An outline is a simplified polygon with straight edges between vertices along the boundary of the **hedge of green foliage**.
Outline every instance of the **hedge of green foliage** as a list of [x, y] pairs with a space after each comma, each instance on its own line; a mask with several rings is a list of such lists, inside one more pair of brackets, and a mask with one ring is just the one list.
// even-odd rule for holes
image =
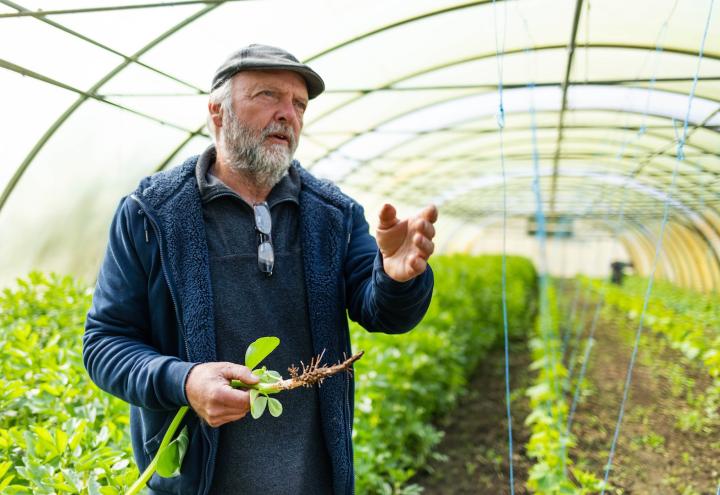
[[[430, 423], [432, 419], [449, 411], [454, 406], [461, 406], [462, 393], [475, 366], [493, 345], [502, 344], [503, 326], [501, 299], [501, 258], [497, 256], [472, 256], [434, 257], [431, 262], [435, 275], [435, 289], [432, 303], [422, 323], [410, 333], [399, 335], [370, 334], [355, 324], [352, 329], [353, 348], [366, 350], [366, 354], [356, 365], [356, 405], [354, 434], [357, 492], [364, 494], [412, 493], [413, 487], [404, 485], [430, 457], [442, 434]], [[507, 257], [507, 293], [510, 335], [523, 336], [535, 324], [537, 283], [535, 269], [527, 259], [515, 257]]]
[[81, 339], [86, 312], [90, 304], [90, 292], [68, 277], [48, 276], [33, 272], [27, 280], [19, 280], [17, 290], [4, 290], [0, 298], [0, 438], [0, 494], [100, 493], [105, 495], [121, 493], [139, 474], [132, 461], [127, 404], [102, 392], [91, 383], [82, 363]]
[[[90, 382], [81, 361], [81, 340], [85, 316], [90, 304], [90, 291], [69, 278], [32, 273], [27, 280], [19, 280], [17, 289], [2, 292], [0, 303], [0, 494], [121, 494], [139, 476], [130, 451], [128, 405], [98, 389]], [[435, 295], [427, 316], [417, 329], [401, 337], [369, 333], [353, 327], [354, 349], [365, 349], [366, 355], [356, 366], [357, 392], [355, 434], [357, 492], [364, 494], [402, 492], [402, 486], [427, 459], [441, 435], [430, 423], [431, 419], [450, 410], [462, 394], [467, 378], [485, 351], [502, 337], [500, 257], [434, 257], [433, 262], [436, 278]], [[507, 259], [508, 277], [508, 309], [511, 334], [519, 336], [532, 326], [535, 313], [536, 274], [530, 261], [511, 257]]]

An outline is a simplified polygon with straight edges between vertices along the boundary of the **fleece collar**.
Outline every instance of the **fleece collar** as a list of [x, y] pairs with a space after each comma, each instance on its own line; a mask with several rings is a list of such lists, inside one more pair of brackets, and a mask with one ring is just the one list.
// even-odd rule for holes
[[[245, 200], [221, 180], [212, 174], [212, 167], [216, 160], [217, 154], [215, 146], [211, 144], [200, 156], [196, 166], [195, 175], [198, 185], [200, 196], [203, 203], [207, 203], [218, 196], [230, 194], [241, 200], [250, 206]], [[288, 172], [282, 178], [272, 189], [268, 195], [266, 201], [271, 208], [277, 204], [286, 201], [290, 201], [299, 204], [299, 195], [301, 186], [300, 179], [297, 169], [291, 167]]]

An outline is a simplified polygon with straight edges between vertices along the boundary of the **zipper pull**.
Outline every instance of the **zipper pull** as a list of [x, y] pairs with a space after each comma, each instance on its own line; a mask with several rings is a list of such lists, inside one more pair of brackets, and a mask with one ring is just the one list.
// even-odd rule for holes
[[147, 217], [142, 209], [140, 209], [139, 211], [138, 209], [138, 214], [142, 216], [143, 218], [144, 229], [145, 239], [146, 244], [149, 243], [149, 235], [148, 230]]

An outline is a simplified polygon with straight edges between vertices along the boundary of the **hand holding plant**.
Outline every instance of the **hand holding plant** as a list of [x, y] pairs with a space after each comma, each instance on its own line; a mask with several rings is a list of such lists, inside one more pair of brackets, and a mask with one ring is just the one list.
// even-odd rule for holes
[[[267, 406], [272, 416], [276, 417], [282, 414], [282, 404], [268, 395], [302, 386], [309, 387], [341, 371], [351, 371], [351, 365], [363, 355], [363, 351], [333, 366], [321, 365], [322, 355], [313, 358], [308, 366], [302, 363], [302, 375], [294, 365], [289, 370], [292, 378], [284, 380], [278, 372], [264, 368], [253, 369], [279, 345], [280, 341], [277, 337], [261, 337], [247, 348], [245, 359], [246, 367], [226, 362], [201, 364], [193, 368], [187, 378], [186, 391], [189, 403], [195, 412], [211, 426], [215, 427], [244, 417], [249, 408], [254, 419], [260, 418]], [[183, 459], [188, 446], [189, 438], [186, 425], [177, 437], [171, 441], [189, 408], [185, 406], [179, 410], [162, 439], [159, 449], [150, 464], [125, 494], [136, 495], [145, 485], [156, 470], [162, 477], [173, 477], [179, 475]], [[235, 389], [249, 389], [249, 392]]]
[[230, 386], [231, 380], [239, 380], [249, 384], [255, 384], [260, 380], [245, 366], [227, 362], [202, 363], [194, 367], [188, 376], [186, 386], [186, 393], [190, 406], [200, 418], [213, 427], [218, 427], [224, 424], [241, 419], [246, 415], [250, 408], [249, 392], [235, 389]]

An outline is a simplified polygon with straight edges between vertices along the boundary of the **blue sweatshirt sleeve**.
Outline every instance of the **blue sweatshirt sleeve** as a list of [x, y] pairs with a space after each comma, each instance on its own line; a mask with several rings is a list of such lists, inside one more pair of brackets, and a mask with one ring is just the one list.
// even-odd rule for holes
[[433, 272], [429, 265], [422, 274], [406, 282], [398, 282], [392, 279], [384, 272], [382, 256], [373, 237], [369, 234], [369, 227], [365, 219], [362, 207], [355, 203], [353, 210], [352, 224], [345, 267], [346, 295], [349, 317], [368, 330], [389, 333], [400, 333], [409, 331], [421, 321], [426, 312], [431, 300], [433, 287]]
[[123, 199], [112, 221], [108, 246], [98, 277], [91, 308], [87, 316], [83, 344], [83, 362], [92, 380], [102, 389], [134, 405], [153, 410], [172, 410], [188, 404], [184, 387], [186, 378], [194, 363], [183, 362], [180, 358], [161, 354], [151, 343], [151, 337], [148, 295], [148, 276], [136, 248], [136, 242], [141, 226], [133, 226], [128, 199]]

